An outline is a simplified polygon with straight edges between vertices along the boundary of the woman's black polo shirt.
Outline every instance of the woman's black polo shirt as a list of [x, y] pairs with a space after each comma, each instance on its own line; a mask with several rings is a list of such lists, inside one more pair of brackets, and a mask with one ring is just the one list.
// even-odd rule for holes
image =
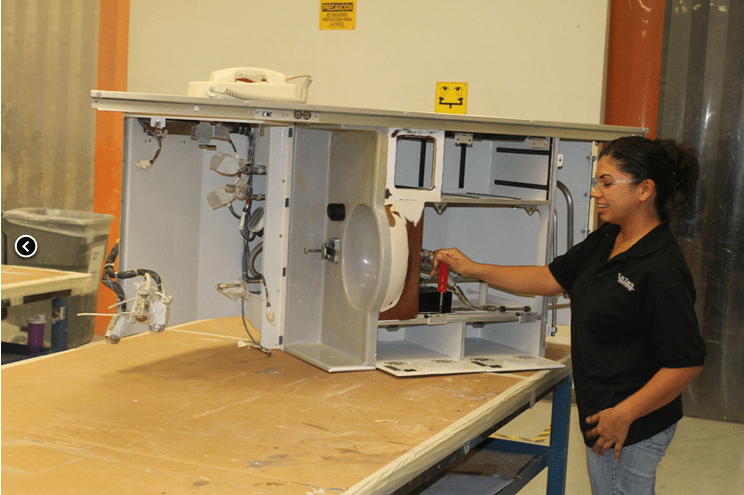
[[[616, 405], [646, 384], [661, 367], [678, 368], [704, 365], [705, 345], [700, 335], [694, 305], [696, 295], [692, 277], [680, 248], [667, 222], [663, 222], [628, 250], [608, 260], [619, 230], [616, 225], [605, 224], [565, 254], [556, 258], [548, 267], [556, 280], [571, 297], [571, 346], [574, 382], [582, 432], [590, 429], [585, 422], [586, 417]], [[659, 433], [682, 418], [682, 403], [679, 397], [669, 404], [634, 422], [631, 426], [625, 445], [630, 445]], [[596, 441], [585, 438], [586, 445], [591, 446]]]

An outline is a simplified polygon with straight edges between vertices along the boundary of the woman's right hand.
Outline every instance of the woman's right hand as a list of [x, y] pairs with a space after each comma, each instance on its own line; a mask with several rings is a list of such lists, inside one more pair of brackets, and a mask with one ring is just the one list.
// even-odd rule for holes
[[548, 266], [501, 266], [474, 262], [456, 248], [436, 250], [432, 258], [432, 276], [437, 276], [439, 263], [446, 263], [452, 271], [466, 277], [474, 277], [499, 289], [522, 294], [539, 295], [553, 295], [565, 292], [555, 279]]
[[432, 276], [437, 274], [439, 263], [446, 263], [449, 267], [450, 270], [464, 276], [472, 276], [474, 267], [478, 265], [456, 248], [450, 248], [448, 249], [441, 249], [434, 252], [432, 263]]

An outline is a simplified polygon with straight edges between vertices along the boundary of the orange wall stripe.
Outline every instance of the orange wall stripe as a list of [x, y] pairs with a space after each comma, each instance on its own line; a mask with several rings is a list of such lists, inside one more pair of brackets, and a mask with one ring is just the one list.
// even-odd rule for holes
[[[116, 112], [96, 112], [94, 212], [114, 215], [110, 232], [107, 253], [119, 238], [119, 232], [121, 212], [121, 188], [123, 145], [123, 114]], [[127, 91], [128, 64], [129, 0], [101, 0], [100, 7], [99, 46], [97, 84], [95, 89], [121, 91]], [[108, 313], [112, 311], [108, 308], [116, 302], [113, 292], [99, 284], [98, 313]], [[104, 334], [110, 319], [106, 317], [97, 317], [95, 328], [96, 334]]]
[[648, 137], [655, 138], [657, 125], [665, 10], [665, 0], [645, 0], [641, 2], [631, 2], [627, 0], [611, 0], [607, 76], [605, 118], [605, 124], [645, 127], [649, 129]]

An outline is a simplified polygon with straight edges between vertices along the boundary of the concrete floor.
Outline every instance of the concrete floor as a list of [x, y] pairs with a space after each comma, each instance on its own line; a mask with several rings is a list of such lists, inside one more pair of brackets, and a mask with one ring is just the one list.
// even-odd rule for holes
[[[658, 469], [656, 489], [658, 494], [693, 495], [744, 495], [744, 424], [713, 421], [685, 417], [680, 421], [675, 437]], [[571, 418], [566, 495], [591, 495], [585, 464], [585, 451], [578, 426], [578, 413], [574, 405]], [[543, 400], [501, 429], [497, 433], [535, 440], [550, 424], [551, 402]], [[545, 494], [548, 473], [544, 471], [519, 493], [527, 495]]]

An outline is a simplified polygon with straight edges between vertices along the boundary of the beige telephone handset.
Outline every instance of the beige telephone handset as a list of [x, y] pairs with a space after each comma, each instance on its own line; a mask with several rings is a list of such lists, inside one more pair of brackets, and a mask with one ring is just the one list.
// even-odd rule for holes
[[[312, 80], [310, 76], [291, 76], [287, 77], [283, 74], [275, 71], [262, 68], [244, 67], [235, 67], [212, 72], [208, 81], [193, 81], [189, 83], [188, 96], [219, 98], [227, 96], [245, 100], [266, 100], [305, 103], [307, 99], [307, 91]], [[298, 85], [286, 82], [290, 80], [304, 77], [305, 81], [301, 87], [298, 95]]]

